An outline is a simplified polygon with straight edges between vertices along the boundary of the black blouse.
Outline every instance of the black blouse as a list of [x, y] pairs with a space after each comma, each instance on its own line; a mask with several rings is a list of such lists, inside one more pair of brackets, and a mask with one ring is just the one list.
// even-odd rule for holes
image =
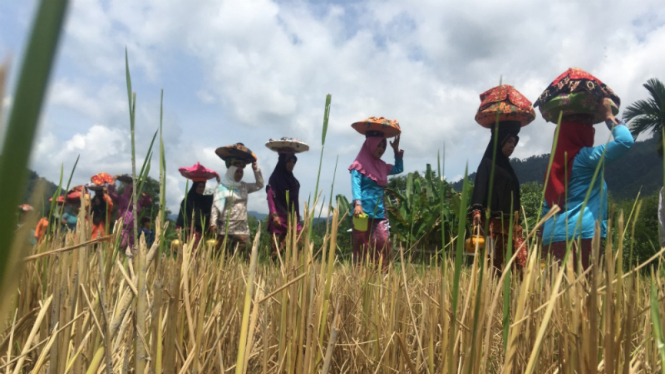
[[[512, 213], [521, 209], [520, 185], [518, 178], [512, 170], [508, 170], [497, 163], [494, 167], [494, 173], [491, 204], [490, 209], [492, 217], [501, 218], [509, 218]], [[484, 211], [488, 206], [488, 199], [490, 191], [490, 177], [492, 170], [492, 160], [488, 158], [483, 158], [478, 168], [475, 179], [474, 189], [471, 201], [471, 209]]]

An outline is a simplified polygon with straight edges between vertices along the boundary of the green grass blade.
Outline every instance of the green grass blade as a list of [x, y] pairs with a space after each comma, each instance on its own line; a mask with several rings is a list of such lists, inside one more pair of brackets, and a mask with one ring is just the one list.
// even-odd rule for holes
[[71, 181], [73, 177], [75, 171], [79, 160], [80, 158], [80, 153], [77, 157], [77, 158], [72, 169], [67, 183], [65, 191], [69, 191], [71, 185]]
[[[464, 246], [465, 226], [465, 219], [460, 218], [458, 223], [456, 244], [455, 263], [455, 271], [453, 277], [451, 308], [452, 313], [450, 335], [449, 342], [453, 342], [457, 332], [457, 309], [459, 298], [459, 287], [461, 274], [463, 270], [462, 261]], [[461, 199], [461, 203], [459, 209], [459, 217], [465, 217], [466, 213], [468, 197], [466, 192], [468, 183], [468, 166], [466, 166], [465, 170], [463, 186], [463, 191]], [[449, 368], [448, 372], [453, 373], [453, 362], [453, 352], [454, 344], [449, 343], [448, 368]]]
[[[651, 286], [650, 295], [650, 308], [653, 326], [653, 330], [654, 338], [656, 341], [656, 346], [658, 350], [661, 357], [661, 363], [665, 363], [665, 340], [663, 336], [663, 332], [661, 322], [661, 318], [659, 310], [659, 305], [657, 290], [652, 274]], [[665, 374], [665, 365], [661, 364], [661, 372]]]
[[68, 4], [68, 0], [43, 0], [39, 4], [18, 78], [13, 105], [9, 118], [0, 159], [0, 176], [4, 182], [0, 184], [0, 223], [0, 249], [0, 280], [4, 289], [4, 285], [7, 267], [10, 266], [10, 250], [14, 235], [14, 225], [10, 224], [15, 219], [14, 215], [21, 198], [26, 181], [27, 167], [49, 78], [55, 57], [64, 18]]
[[[164, 147], [163, 136], [163, 105], [164, 89], [161, 90], [160, 105], [160, 117], [159, 136], [160, 158], [160, 221], [161, 225], [164, 225], [166, 218], [165, 212], [166, 208], [165, 206], [166, 172], [166, 164]], [[164, 252], [166, 243], [164, 239], [165, 235], [164, 230], [161, 230], [160, 253]]]
[[[315, 203], [318, 195], [318, 190], [320, 178], [322, 163], [323, 156], [325, 144], [325, 140], [328, 127], [329, 117], [331, 102], [331, 96], [329, 93], [326, 97], [324, 112], [323, 124], [322, 133], [322, 145], [318, 170], [317, 177], [316, 185], [313, 198]], [[311, 237], [311, 232], [313, 225], [314, 219], [315, 207], [309, 207], [312, 209], [312, 213], [310, 215], [310, 224], [308, 230], [308, 237]]]

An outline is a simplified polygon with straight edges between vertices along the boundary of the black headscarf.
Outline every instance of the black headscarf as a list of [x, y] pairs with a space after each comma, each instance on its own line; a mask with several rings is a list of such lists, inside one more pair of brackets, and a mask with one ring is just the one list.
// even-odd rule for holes
[[93, 218], [93, 224], [98, 224], [101, 222], [105, 222], [107, 215], [107, 202], [103, 199], [104, 193], [100, 191], [96, 191], [94, 196], [92, 197], [90, 210]]
[[[515, 137], [515, 146], [519, 140], [520, 123], [516, 121], [505, 121], [499, 123], [498, 129], [496, 125], [492, 128], [492, 135], [477, 171], [474, 186], [474, 191], [471, 202], [471, 208], [481, 210], [486, 209], [490, 190], [490, 179], [492, 171], [492, 167], [494, 163], [494, 174], [491, 205], [490, 209], [493, 217], [500, 216], [509, 217], [512, 212], [520, 210], [521, 202], [519, 181], [507, 157], [502, 153], [502, 148], [511, 137]], [[495, 149], [495, 139], [497, 143]]]
[[[299, 210], [299, 193], [300, 183], [295, 177], [292, 172], [287, 171], [286, 166], [287, 162], [292, 159], [297, 163], [297, 157], [293, 154], [280, 153], [277, 164], [269, 179], [269, 183], [268, 186], [273, 190], [275, 197], [275, 203], [276, 207], [281, 213], [286, 214], [290, 213], [291, 209], [295, 211], [299, 220], [300, 219]], [[287, 209], [286, 191], [289, 191], [289, 199], [290, 205]]]
[[191, 187], [185, 199], [181, 202], [181, 206], [176, 225], [180, 227], [187, 228], [191, 226], [192, 217], [194, 217], [194, 226], [197, 231], [202, 232], [204, 227], [206, 226], [210, 219], [211, 209], [213, 201], [213, 195], [204, 195], [196, 193], [196, 190], [199, 184], [205, 184], [205, 182], [193, 182]]

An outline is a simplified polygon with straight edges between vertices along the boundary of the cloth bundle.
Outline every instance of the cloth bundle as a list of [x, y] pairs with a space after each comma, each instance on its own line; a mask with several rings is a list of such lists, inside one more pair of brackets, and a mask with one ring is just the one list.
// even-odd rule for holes
[[497, 120], [497, 114], [499, 122], [519, 122], [522, 127], [527, 125], [535, 119], [535, 112], [529, 100], [513, 87], [509, 85], [502, 85], [491, 88], [480, 95], [481, 103], [475, 117], [477, 123], [486, 128], [492, 128]]
[[534, 104], [534, 107], [538, 107], [544, 119], [549, 122], [557, 123], [561, 112], [563, 118], [572, 115], [592, 115], [594, 124], [605, 121], [598, 112], [599, 105], [605, 97], [610, 99], [613, 113], [617, 115], [620, 104], [620, 99], [610, 88], [597, 78], [581, 69], [577, 68], [570, 68], [560, 75], [547, 87]]

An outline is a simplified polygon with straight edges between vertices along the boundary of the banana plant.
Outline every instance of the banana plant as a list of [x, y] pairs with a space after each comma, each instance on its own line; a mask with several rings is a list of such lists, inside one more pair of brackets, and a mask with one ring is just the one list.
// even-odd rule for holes
[[441, 237], [441, 230], [444, 230], [446, 244], [450, 241], [451, 224], [458, 221], [454, 212], [458, 212], [461, 203], [460, 194], [453, 190], [451, 186], [432, 169], [428, 163], [425, 172], [423, 176], [416, 172], [410, 173], [405, 177], [392, 178], [386, 190], [386, 208], [391, 224], [392, 239], [394, 244], [424, 249], [442, 248]]

